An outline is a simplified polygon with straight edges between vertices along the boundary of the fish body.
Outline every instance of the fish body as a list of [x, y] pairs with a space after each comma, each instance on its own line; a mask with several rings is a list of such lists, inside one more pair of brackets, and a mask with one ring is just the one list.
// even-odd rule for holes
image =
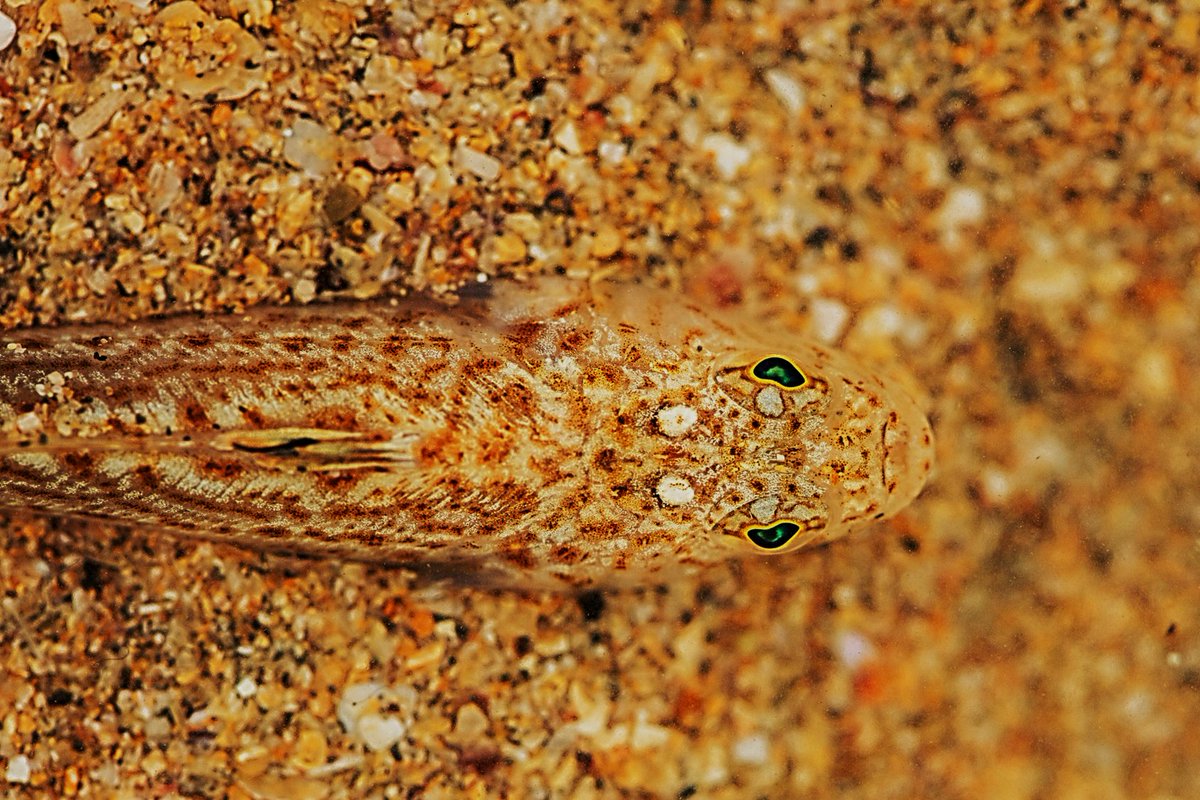
[[525, 586], [602, 584], [623, 577], [649, 582], [741, 554], [782, 553], [834, 539], [902, 508], [918, 494], [932, 466], [932, 438], [927, 420], [910, 396], [836, 352], [761, 322], [727, 318], [676, 294], [641, 286], [595, 289], [592, 297], [564, 277], [495, 284], [488, 295], [449, 306], [427, 299], [265, 308], [229, 315], [188, 315], [129, 323], [8, 331], [0, 341], [0, 505], [56, 515], [90, 517], [256, 546], [410, 564], [443, 564], [484, 569], [503, 583]]

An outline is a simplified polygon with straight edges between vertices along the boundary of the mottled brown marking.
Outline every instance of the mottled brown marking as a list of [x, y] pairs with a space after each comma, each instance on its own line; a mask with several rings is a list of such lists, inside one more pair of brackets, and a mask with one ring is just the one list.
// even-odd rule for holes
[[420, 369], [419, 378], [422, 383], [427, 384], [431, 384], [435, 382], [436, 378], [444, 373], [449, 369], [449, 365], [444, 361], [432, 361], [423, 363]]
[[344, 493], [352, 489], [360, 483], [361, 477], [353, 472], [345, 471], [321, 471], [310, 474], [312, 479], [320, 488], [331, 492]]
[[584, 560], [585, 556], [579, 549], [570, 545], [564, 544], [558, 546], [551, 551], [551, 556], [554, 561], [561, 564], [569, 565], [576, 564]]
[[460, 463], [462, 454], [455, 433], [451, 427], [445, 427], [431, 434], [421, 441], [416, 448], [417, 456], [420, 462], [431, 465], [440, 464], [452, 465]]
[[237, 461], [231, 460], [220, 460], [211, 458], [201, 463], [201, 469], [212, 477], [226, 481], [239, 479], [245, 472], [247, 467]]
[[511, 343], [518, 352], [526, 349], [533, 345], [540, 337], [544, 325], [541, 321], [528, 320], [511, 324], [504, 330], [503, 335], [506, 340]]
[[95, 459], [92, 454], [86, 451], [73, 451], [65, 453], [60, 456], [61, 461], [69, 471], [80, 476], [85, 476], [90, 475], [94, 467]]
[[573, 327], [565, 330], [559, 338], [559, 345], [562, 350], [569, 353], [576, 353], [584, 350], [587, 346], [594, 338], [592, 332], [578, 328]]
[[481, 439], [480, 462], [487, 464], [498, 464], [503, 462], [513, 450], [513, 444], [512, 437], [498, 428], [488, 432]]
[[503, 401], [505, 406], [518, 416], [530, 416], [537, 412], [536, 393], [524, 380], [515, 379], [505, 387], [503, 393]]
[[618, 466], [618, 455], [615, 449], [611, 448], [604, 448], [596, 453], [593, 462], [596, 467], [604, 471], [612, 471]]
[[254, 529], [256, 534], [266, 539], [284, 539], [289, 538], [290, 532], [287, 528], [271, 525], [273, 526], [260, 526]]
[[186, 422], [193, 428], [198, 429], [207, 428], [211, 426], [212, 422], [207, 412], [201, 404], [197, 402], [189, 402], [184, 404], [182, 411]]
[[538, 561], [529, 549], [524, 548], [504, 547], [500, 553], [500, 557], [509, 563], [521, 569], [530, 570], [534, 568]]
[[312, 347], [312, 337], [304, 336], [282, 336], [276, 340], [282, 348], [290, 353], [300, 353]]
[[247, 425], [253, 428], [263, 428], [267, 426], [267, 419], [263, 413], [256, 408], [243, 406], [239, 406], [238, 410], [242, 415]]
[[159, 489], [160, 484], [160, 480], [153, 466], [146, 464], [140, 464], [131, 469], [131, 473], [135, 480], [142, 488], [152, 491]]
[[407, 354], [413, 343], [413, 338], [402, 334], [392, 334], [385, 337], [379, 346], [380, 351], [390, 359], [395, 360], [403, 359]]
[[581, 540], [594, 542], [617, 539], [622, 536], [622, 528], [613, 520], [606, 519], [598, 522], [583, 522], [580, 526]]
[[620, 365], [606, 362], [596, 364], [584, 374], [584, 380], [594, 385], [600, 385], [612, 388], [622, 388], [625, 383], [625, 375]]

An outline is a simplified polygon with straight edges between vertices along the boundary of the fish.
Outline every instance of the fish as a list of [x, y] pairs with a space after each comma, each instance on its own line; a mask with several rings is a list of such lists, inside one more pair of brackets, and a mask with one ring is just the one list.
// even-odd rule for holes
[[451, 305], [426, 296], [254, 308], [241, 313], [180, 315], [122, 323], [30, 328], [0, 333], [0, 506], [44, 515], [90, 519], [259, 548], [488, 576], [488, 585], [563, 588], [658, 582], [744, 556], [781, 556], [836, 540], [899, 512], [920, 493], [933, 467], [933, 433], [925, 413], [902, 385], [775, 321], [717, 310], [680, 293], [641, 284], [587, 283], [553, 275], [521, 281], [495, 280]]

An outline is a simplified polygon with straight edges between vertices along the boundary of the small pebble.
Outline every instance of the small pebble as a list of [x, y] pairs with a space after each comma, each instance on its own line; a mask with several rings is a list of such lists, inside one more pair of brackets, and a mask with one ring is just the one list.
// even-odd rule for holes
[[733, 755], [734, 760], [746, 764], [766, 764], [769, 752], [769, 742], [766, 736], [760, 733], [755, 733], [743, 737], [734, 742]]
[[496, 238], [495, 243], [495, 256], [498, 263], [505, 264], [515, 263], [524, 260], [527, 254], [527, 247], [523, 239], [518, 235], [512, 232], [508, 232]]
[[499, 177], [501, 170], [501, 162], [493, 157], [467, 146], [459, 144], [456, 148], [454, 154], [454, 162], [457, 167], [474, 175], [482, 181], [491, 182]]
[[605, 225], [596, 233], [591, 246], [591, 255], [597, 258], [607, 258], [613, 255], [620, 249], [622, 242], [620, 233], [614, 226]]
[[311, 177], [320, 178], [331, 172], [336, 164], [339, 154], [340, 138], [320, 124], [305, 118], [297, 118], [290, 129], [284, 132], [283, 156], [285, 160], [302, 169]]
[[17, 417], [15, 421], [17, 430], [22, 434], [27, 435], [35, 433], [42, 429], [41, 419], [33, 412], [28, 412]]
[[345, 688], [337, 706], [337, 713], [338, 719], [344, 729], [349, 733], [355, 733], [360, 718], [368, 708], [376, 704], [383, 693], [384, 687], [378, 683], [371, 682], [350, 685]]
[[581, 147], [577, 131], [573, 123], [569, 121], [560, 127], [554, 137], [554, 142], [563, 150], [572, 155], [578, 155], [581, 151]]
[[940, 220], [943, 228], [950, 229], [965, 225], [978, 224], [984, 219], [986, 208], [986, 201], [984, 195], [976, 189], [968, 187], [956, 187], [947, 193], [940, 211]]
[[330, 186], [326, 193], [323, 204], [323, 210], [330, 223], [337, 224], [344, 221], [354, 214], [362, 206], [363, 198], [354, 188], [343, 182], [336, 182]]
[[597, 148], [597, 153], [600, 159], [614, 166], [621, 164], [625, 159], [629, 150], [623, 143], [606, 141], [599, 144]]
[[813, 335], [823, 343], [832, 344], [840, 338], [850, 317], [850, 313], [845, 304], [839, 301], [825, 298], [816, 298], [810, 304], [810, 309], [812, 314], [811, 327]]
[[312, 279], [306, 278], [302, 278], [296, 282], [292, 292], [294, 299], [305, 305], [315, 299], [316, 291], [316, 284]]
[[730, 134], [714, 133], [704, 137], [701, 144], [702, 149], [711, 155], [718, 174], [725, 180], [732, 180], [749, 161], [751, 156], [750, 149], [740, 144]]
[[0, 11], [0, 51], [7, 49], [15, 39], [16, 33], [16, 27], [15, 20]]
[[357, 725], [357, 734], [365, 746], [370, 750], [377, 752], [385, 750], [389, 748], [403, 737], [407, 729], [403, 722], [395, 717], [376, 714], [366, 714], [359, 719]]
[[488, 719], [480, 707], [473, 703], [467, 703], [457, 711], [454, 727], [455, 734], [460, 738], [466, 740], [482, 738], [489, 730], [490, 724]]
[[5, 774], [6, 780], [10, 783], [19, 783], [23, 784], [29, 781], [31, 774], [31, 770], [29, 761], [27, 757], [23, 755], [18, 755], [11, 758], [8, 762]]
[[328, 743], [323, 733], [319, 730], [312, 728], [307, 728], [298, 735], [292, 758], [296, 764], [303, 767], [313, 767], [325, 764], [328, 756]]
[[836, 636], [835, 647], [838, 657], [847, 668], [852, 671], [856, 670], [864, 663], [875, 656], [875, 648], [866, 637], [856, 631], [845, 631]]
[[804, 109], [806, 105], [806, 97], [804, 89], [797, 81], [782, 69], [773, 69], [766, 72], [764, 78], [771, 91], [789, 114], [795, 115]]

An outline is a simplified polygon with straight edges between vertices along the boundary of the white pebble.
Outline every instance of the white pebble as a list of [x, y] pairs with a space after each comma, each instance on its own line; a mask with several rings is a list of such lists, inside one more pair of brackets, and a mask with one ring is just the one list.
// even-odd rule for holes
[[560, 127], [554, 137], [554, 142], [563, 150], [570, 154], [577, 155], [581, 153], [581, 145], [578, 137], [578, 133], [573, 123], [569, 121]]
[[1134, 363], [1132, 373], [1137, 378], [1133, 382], [1133, 387], [1141, 397], [1162, 401], [1176, 396], [1178, 387], [1174, 362], [1170, 351], [1160, 346], [1152, 345], [1141, 352]]
[[1041, 306], [1058, 307], [1082, 301], [1087, 289], [1086, 270], [1077, 264], [1055, 256], [1045, 257], [1032, 256], [1019, 261], [1011, 284], [1014, 296]]
[[15, 21], [4, 13], [0, 12], [0, 51], [7, 49], [15, 39], [16, 33], [16, 26]]
[[659, 410], [656, 419], [659, 430], [665, 435], [672, 438], [679, 438], [688, 432], [697, 420], [697, 415], [694, 409], [685, 405], [677, 405]]
[[360, 719], [372, 701], [376, 700], [382, 695], [384, 687], [377, 683], [369, 682], [347, 686], [338, 702], [337, 713], [338, 719], [344, 730], [351, 734], [355, 733]]
[[483, 181], [488, 182], [494, 181], [500, 174], [502, 165], [500, 161], [491, 156], [467, 146], [461, 144], [456, 147], [454, 154], [454, 160], [455, 166], [474, 175]]
[[841, 633], [836, 637], [835, 648], [839, 658], [849, 670], [854, 671], [865, 662], [874, 657], [875, 653], [875, 648], [867, 638], [861, 634], [853, 631], [846, 631]]
[[767, 762], [768, 756], [769, 742], [766, 736], [760, 733], [755, 733], [740, 738], [734, 743], [733, 756], [735, 761], [747, 764], [763, 764]]
[[617, 142], [606, 141], [600, 143], [597, 148], [597, 153], [600, 159], [614, 166], [621, 164], [627, 156], [627, 148], [623, 143]]
[[308, 278], [300, 278], [293, 288], [293, 297], [299, 302], [303, 304], [310, 303], [315, 298], [317, 286], [313, 280]]
[[258, 687], [255, 681], [249, 677], [245, 677], [236, 685], [235, 690], [239, 697], [243, 699], [248, 699], [254, 696], [257, 692]]
[[846, 305], [839, 301], [825, 298], [814, 298], [810, 304], [811, 314], [811, 328], [813, 336], [823, 343], [830, 344], [836, 342], [841, 336], [850, 317], [850, 313]]
[[971, 187], [956, 187], [948, 192], [940, 210], [940, 220], [944, 229], [951, 229], [970, 224], [977, 224], [984, 219], [986, 204], [983, 193]]
[[363, 715], [358, 721], [357, 728], [358, 736], [367, 748], [376, 752], [388, 749], [403, 737], [406, 731], [406, 727], [400, 720], [395, 717], [372, 714]]
[[291, 128], [283, 131], [285, 138], [282, 154], [285, 160], [302, 169], [311, 177], [320, 178], [331, 172], [337, 163], [341, 141], [339, 137], [320, 124], [306, 118], [297, 118]]
[[629, 743], [631, 748], [636, 751], [661, 747], [669, 743], [670, 731], [666, 727], [647, 721], [645, 710], [640, 710], [631, 730]]
[[858, 326], [859, 333], [870, 337], [889, 338], [896, 336], [903, 326], [904, 320], [901, 314], [895, 307], [888, 305], [879, 305], [871, 308], [862, 314]]
[[40, 418], [33, 412], [28, 412], [17, 417], [15, 421], [18, 432], [24, 435], [29, 435], [41, 430], [42, 426]]
[[691, 503], [695, 497], [695, 492], [686, 479], [675, 475], [665, 475], [657, 485], [656, 494], [665, 506], [682, 506]]
[[749, 161], [751, 156], [751, 150], [737, 142], [732, 136], [722, 133], [712, 133], [705, 136], [701, 143], [701, 149], [713, 157], [715, 166], [721, 177], [726, 180], [733, 179]]
[[6, 780], [10, 783], [19, 783], [23, 784], [29, 781], [31, 774], [31, 769], [29, 761], [27, 757], [23, 755], [18, 755], [11, 758], [8, 763], [5, 774]]
[[1002, 504], [1007, 501], [1013, 491], [1012, 482], [1007, 472], [995, 466], [987, 466], [982, 469], [979, 474], [980, 487], [984, 498], [987, 502], [996, 505]]
[[783, 70], [776, 68], [766, 72], [764, 77], [769, 88], [787, 112], [794, 115], [804, 109], [806, 105], [806, 94], [804, 89], [793, 77]]

